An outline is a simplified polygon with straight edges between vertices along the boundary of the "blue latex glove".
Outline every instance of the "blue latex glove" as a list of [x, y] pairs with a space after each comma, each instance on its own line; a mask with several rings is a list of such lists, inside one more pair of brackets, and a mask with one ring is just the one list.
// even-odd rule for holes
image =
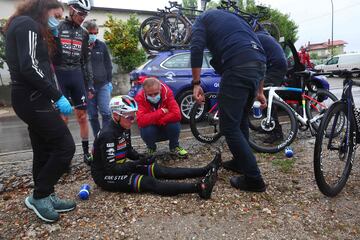
[[108, 89], [110, 93], [112, 93], [113, 87], [112, 83], [110, 81], [107, 86], [108, 86]]
[[59, 33], [59, 31], [56, 27], [55, 29], [52, 29], [51, 32], [54, 37], [58, 37]]
[[61, 96], [59, 100], [55, 102], [56, 109], [57, 107], [61, 113], [65, 115], [69, 115], [71, 114], [73, 110], [68, 100], [63, 96]]

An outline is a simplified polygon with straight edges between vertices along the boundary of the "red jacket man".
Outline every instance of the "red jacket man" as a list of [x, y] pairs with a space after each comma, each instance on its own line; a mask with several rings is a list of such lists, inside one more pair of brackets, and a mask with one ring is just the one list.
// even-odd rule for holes
[[307, 53], [305, 48], [303, 46], [298, 54], [299, 58], [301, 63], [305, 65], [305, 67], [310, 68], [312, 67], [310, 60], [310, 55]]
[[152, 154], [156, 151], [156, 142], [169, 139], [169, 149], [181, 157], [186, 157], [187, 153], [186, 150], [179, 146], [179, 141], [178, 143], [181, 125], [180, 126], [181, 115], [179, 107], [170, 88], [155, 78], [147, 78], [143, 83], [143, 89], [136, 95], [135, 99], [138, 104], [137, 121], [140, 131], [141, 136], [148, 148], [148, 152]]

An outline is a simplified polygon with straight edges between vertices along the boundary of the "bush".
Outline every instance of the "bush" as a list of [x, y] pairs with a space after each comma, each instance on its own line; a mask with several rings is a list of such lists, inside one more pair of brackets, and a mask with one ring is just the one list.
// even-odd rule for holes
[[109, 48], [114, 59], [113, 60], [119, 67], [121, 71], [126, 72], [130, 72], [138, 66], [142, 64], [146, 59], [146, 55], [144, 50], [139, 47], [138, 33], [140, 25], [140, 23], [136, 15], [131, 15], [127, 21], [123, 21], [119, 19], [114, 18], [113, 16], [109, 15], [108, 19], [105, 23], [106, 30], [104, 36], [106, 43]]

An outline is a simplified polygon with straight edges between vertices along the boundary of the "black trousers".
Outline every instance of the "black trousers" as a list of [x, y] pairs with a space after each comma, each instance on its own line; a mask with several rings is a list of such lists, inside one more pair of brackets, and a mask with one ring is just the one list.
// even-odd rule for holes
[[24, 88], [20, 89], [12, 89], [12, 104], [17, 116], [27, 124], [33, 152], [33, 178], [35, 187], [33, 195], [35, 199], [46, 197], [54, 192], [54, 186], [69, 166], [75, 152], [75, 144], [69, 129], [61, 118], [58, 112], [54, 110], [50, 101], [47, 97], [36, 91], [29, 89]]
[[157, 179], [180, 179], [193, 178], [205, 176], [208, 170], [206, 167], [200, 168], [171, 168], [162, 166], [155, 163], [150, 165], [139, 165], [133, 173], [126, 175], [110, 175], [105, 174], [102, 178], [94, 181], [102, 188], [109, 191], [124, 192], [148, 192], [166, 196], [171, 196], [184, 193], [194, 193], [199, 192], [198, 183], [190, 183], [170, 181], [162, 181]]

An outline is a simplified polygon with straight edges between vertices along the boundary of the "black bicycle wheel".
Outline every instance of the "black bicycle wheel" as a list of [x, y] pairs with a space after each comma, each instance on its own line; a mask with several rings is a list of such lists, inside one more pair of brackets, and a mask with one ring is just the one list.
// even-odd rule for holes
[[278, 42], [281, 36], [280, 33], [280, 31], [277, 25], [271, 22], [267, 21], [263, 22], [260, 23], [260, 24], [262, 27], [263, 28], [272, 36], [273, 36]]
[[338, 100], [338, 98], [333, 94], [327, 90], [325, 89], [318, 89], [314, 92], [308, 92], [309, 99], [307, 99], [306, 104], [306, 113], [311, 125], [315, 131], [317, 131], [320, 125], [321, 120], [327, 110], [332, 104]]
[[278, 152], [282, 150], [287, 146], [291, 144], [295, 138], [297, 134], [298, 128], [298, 123], [295, 118], [294, 114], [289, 106], [285, 105], [285, 104], [274, 99], [271, 109], [271, 115], [270, 120], [271, 121], [267, 122], [267, 112], [268, 108], [263, 109], [261, 118], [254, 118], [251, 112], [249, 115], [249, 142], [251, 147], [257, 152], [274, 153]]
[[[355, 155], [355, 141], [354, 143], [355, 120], [353, 114], [349, 119], [347, 113], [347, 105], [343, 102], [337, 102], [332, 105], [326, 113], [321, 122], [316, 139], [314, 153], [314, 170], [316, 182], [319, 189], [325, 196], [333, 197], [340, 193], [347, 181], [352, 168], [352, 162]], [[336, 129], [338, 125], [344, 125], [340, 133], [336, 133]]]
[[162, 17], [160, 22], [159, 22], [157, 30], [158, 30], [158, 35], [160, 40], [165, 46], [170, 47], [184, 47], [188, 41], [191, 35], [191, 26], [189, 22], [182, 16], [175, 13], [169, 13]]
[[205, 143], [212, 143], [217, 141], [221, 136], [219, 125], [219, 118], [217, 105], [216, 101], [217, 97], [217, 93], [205, 93], [205, 104], [200, 104], [195, 102], [190, 112], [190, 125], [191, 131], [195, 138], [199, 141]]
[[163, 50], [165, 49], [165, 45], [161, 42], [158, 36], [158, 28], [161, 18], [157, 16], [152, 16], [154, 17], [150, 17], [143, 21], [141, 25], [140, 24], [139, 35], [139, 40], [141, 44], [145, 49], [150, 50], [154, 50], [158, 51]]

